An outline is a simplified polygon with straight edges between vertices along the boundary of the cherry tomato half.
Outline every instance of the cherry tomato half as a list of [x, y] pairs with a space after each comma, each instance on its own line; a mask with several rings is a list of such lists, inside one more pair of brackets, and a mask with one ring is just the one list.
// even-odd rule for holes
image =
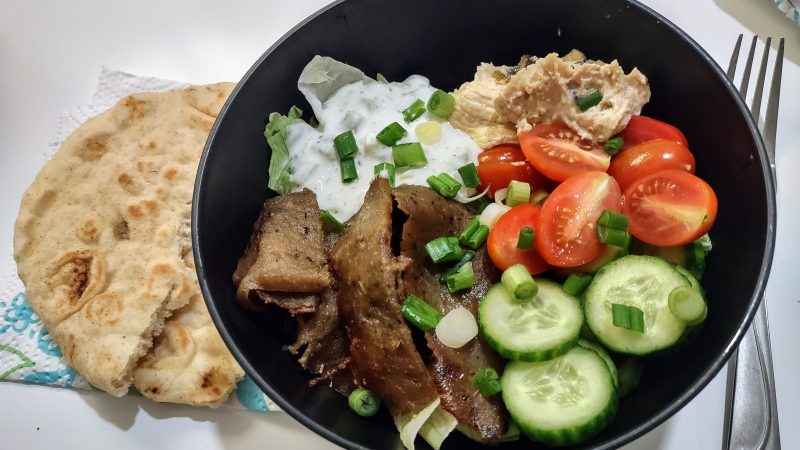
[[632, 116], [625, 129], [618, 134], [624, 141], [622, 149], [623, 150], [641, 143], [656, 139], [665, 139], [680, 143], [688, 148], [688, 142], [684, 134], [677, 128], [664, 122], [645, 116]]
[[536, 169], [548, 178], [558, 181], [562, 181], [573, 175], [588, 171], [606, 171], [610, 163], [610, 156], [605, 153], [601, 144], [590, 142], [582, 139], [574, 132], [563, 124], [537, 124], [530, 130], [518, 134], [520, 145], [525, 156]]
[[669, 169], [646, 176], [631, 184], [625, 191], [624, 213], [628, 216], [630, 222], [629, 229], [632, 235], [649, 244], [660, 246], [674, 246], [686, 244], [695, 240], [704, 234], [712, 227], [716, 217], [718, 205], [716, 196], [713, 190], [705, 181], [694, 175], [681, 170]]
[[691, 152], [683, 145], [673, 141], [662, 139], [656, 139], [639, 144], [629, 148], [614, 156], [608, 171], [617, 181], [623, 191], [632, 183], [645, 176], [662, 170], [671, 169], [683, 170], [693, 174], [695, 170], [695, 160]]
[[519, 146], [513, 145], [500, 145], [486, 150], [479, 154], [477, 169], [482, 184], [479, 190], [483, 191], [488, 185], [491, 196], [496, 191], [507, 187], [509, 183], [513, 180], [529, 183], [532, 190], [541, 189], [549, 190], [552, 186], [553, 182], [537, 171], [527, 161]]
[[618, 212], [622, 211], [622, 198], [619, 186], [612, 176], [600, 171], [589, 171], [570, 177], [554, 189], [545, 202], [542, 208], [539, 231], [535, 240], [537, 249], [545, 261], [554, 266], [561, 267], [575, 267], [591, 261], [600, 255], [605, 246], [599, 240], [596, 230], [596, 222], [604, 210]]
[[[530, 226], [538, 236], [538, 231], [541, 207], [534, 204], [521, 204], [514, 207], [499, 218], [491, 230], [487, 239], [487, 251], [492, 261], [499, 269], [504, 270], [516, 264], [523, 264], [532, 275], [539, 274], [551, 269], [538, 253], [535, 247], [525, 250], [517, 248], [520, 230]], [[537, 235], [534, 240], [538, 239]]]

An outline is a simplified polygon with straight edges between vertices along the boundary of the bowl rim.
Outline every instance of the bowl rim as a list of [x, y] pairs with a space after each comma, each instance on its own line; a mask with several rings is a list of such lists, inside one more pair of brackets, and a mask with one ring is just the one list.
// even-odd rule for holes
[[[654, 18], [681, 38], [711, 67], [716, 77], [722, 82], [746, 121], [748, 129], [755, 144], [766, 187], [767, 232], [761, 266], [755, 288], [751, 296], [744, 320], [739, 325], [732, 339], [726, 347], [684, 392], [652, 417], [624, 433], [595, 447], [599, 449], [617, 448], [642, 436], [667, 420], [693, 399], [716, 375], [731, 356], [746, 332], [763, 298], [774, 254], [776, 227], [776, 194], [773, 173], [770, 167], [768, 154], [757, 126], [746, 104], [733, 83], [713, 58], [688, 34], [664, 16], [636, 0], [613, 0], [619, 3], [638, 9]], [[199, 200], [206, 187], [204, 183], [207, 159], [221, 123], [231, 105], [237, 98], [242, 88], [266, 59], [288, 39], [307, 24], [328, 11], [338, 7], [349, 0], [337, 0], [324, 6], [300, 22], [283, 35], [258, 58], [237, 84], [222, 107], [210, 132], [200, 159], [192, 197], [191, 236], [194, 260], [202, 294], [215, 326], [234, 357], [259, 388], [284, 411], [303, 425], [333, 443], [346, 448], [369, 450], [368, 448], [327, 429], [290, 404], [283, 396], [261, 377], [255, 368], [244, 356], [222, 323], [205, 277], [205, 266], [200, 252], [198, 227], [200, 214]]]

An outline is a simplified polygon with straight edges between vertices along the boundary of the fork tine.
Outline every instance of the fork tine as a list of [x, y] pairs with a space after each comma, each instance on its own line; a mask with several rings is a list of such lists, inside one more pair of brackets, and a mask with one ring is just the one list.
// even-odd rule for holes
[[769, 57], [769, 51], [771, 47], [771, 37], [767, 37], [765, 44], [760, 67], [756, 84], [751, 109], [751, 113], [757, 126], [758, 126], [760, 114], [763, 91], [766, 71]]
[[743, 34], [740, 34], [737, 40], [732, 54], [730, 60], [729, 65], [727, 71], [727, 76], [729, 80], [733, 81], [737, 66], [739, 54], [743, 37]]
[[774, 68], [772, 78], [765, 119], [764, 134], [765, 144], [768, 153], [771, 159], [771, 163], [774, 169], [775, 157], [775, 147], [778, 115], [781, 80], [784, 55], [784, 38], [780, 39]]
[[757, 35], [754, 35], [752, 39], [751, 44], [746, 63], [742, 80], [740, 89], [739, 90], [742, 98], [746, 99], [748, 90], [749, 80], [751, 73], [755, 49], [758, 37]]

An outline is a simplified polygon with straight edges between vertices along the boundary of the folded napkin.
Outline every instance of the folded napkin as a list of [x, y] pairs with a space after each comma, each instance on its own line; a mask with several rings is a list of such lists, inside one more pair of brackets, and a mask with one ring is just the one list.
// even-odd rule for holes
[[[40, 319], [27, 303], [24, 287], [17, 274], [16, 265], [11, 255], [6, 255], [4, 259], [0, 259], [0, 381], [11, 381], [79, 389], [93, 389], [91, 385], [62, 359], [62, 354], [57, 344], [42, 325]], [[89, 104], [76, 107], [60, 114], [55, 135], [47, 150], [40, 155], [41, 166], [56, 152], [66, 137], [87, 120], [112, 106], [120, 99], [135, 92], [168, 90], [187, 86], [187, 83], [131, 75], [120, 71], [103, 68], [98, 80], [97, 88]], [[221, 406], [258, 411], [277, 411], [281, 410], [246, 376], [238, 385], [234, 394]], [[128, 395], [137, 395], [135, 391]]]
[[800, 0], [774, 0], [777, 6], [786, 16], [788, 18], [794, 22], [795, 24], [800, 25]]

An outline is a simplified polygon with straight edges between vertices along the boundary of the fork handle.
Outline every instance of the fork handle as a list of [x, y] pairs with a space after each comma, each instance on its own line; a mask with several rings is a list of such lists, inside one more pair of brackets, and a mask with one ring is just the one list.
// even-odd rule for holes
[[766, 306], [766, 301], [762, 301], [750, 327], [740, 343], [736, 354], [729, 364], [729, 378], [734, 381], [729, 386], [728, 398], [733, 397], [733, 402], [728, 402], [729, 409], [726, 413], [727, 434], [723, 447], [732, 450], [780, 450], [780, 442], [777, 407]]

